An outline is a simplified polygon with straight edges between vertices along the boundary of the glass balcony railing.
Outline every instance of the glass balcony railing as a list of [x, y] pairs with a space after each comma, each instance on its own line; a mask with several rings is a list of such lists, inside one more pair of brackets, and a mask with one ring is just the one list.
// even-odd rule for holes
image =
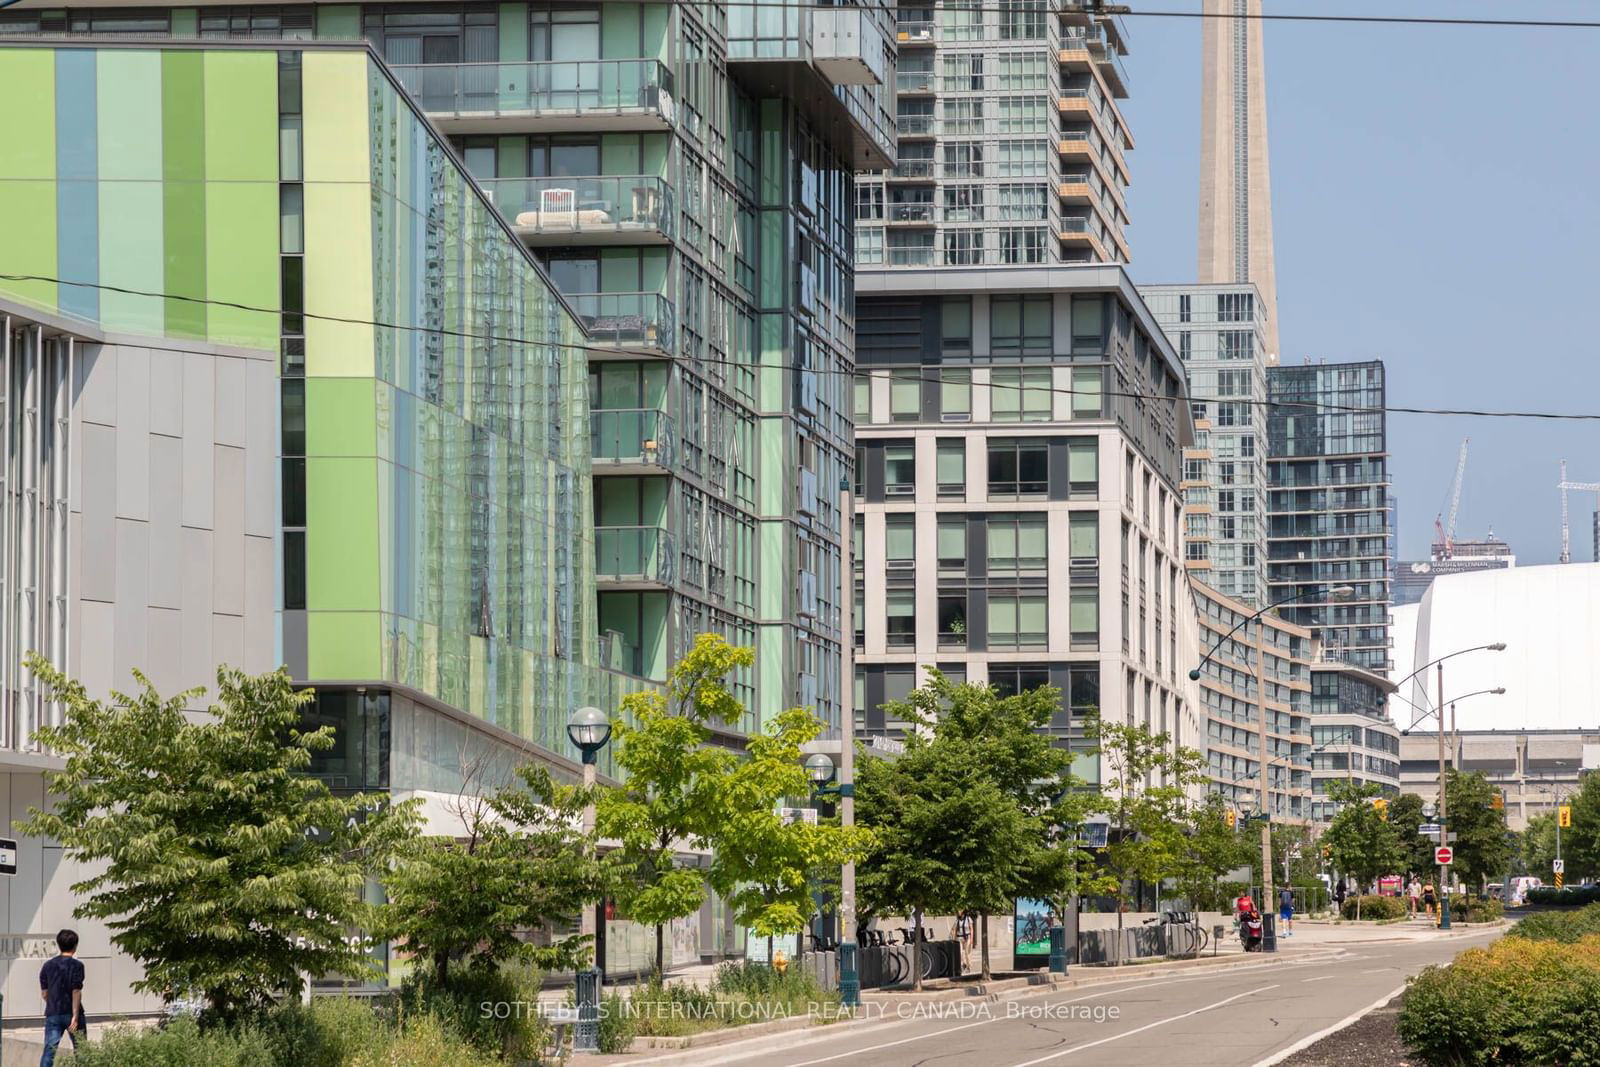
[[1060, 219], [1060, 231], [1064, 233], [1079, 234], [1090, 234], [1089, 220], [1083, 217], [1065, 216]]
[[561, 115], [592, 112], [655, 114], [669, 127], [672, 119], [672, 73], [655, 59], [590, 59], [569, 61], [400, 65], [390, 69], [426, 112], [446, 115], [555, 113]]
[[925, 114], [907, 115], [897, 115], [896, 126], [900, 137], [931, 136], [936, 132], [937, 124], [934, 116]]
[[675, 545], [672, 537], [665, 529], [654, 526], [618, 526], [614, 527], [595, 527], [596, 578], [622, 581], [672, 584], [675, 571]]
[[889, 263], [893, 266], [932, 266], [934, 259], [934, 248], [929, 247], [891, 247], [887, 250]]
[[935, 75], [933, 71], [899, 71], [896, 75], [896, 88], [898, 93], [926, 93], [934, 91], [935, 83]]
[[903, 44], [909, 43], [914, 44], [934, 41], [935, 35], [935, 24], [929, 20], [901, 20], [896, 23], [896, 38], [898, 43]]
[[934, 206], [930, 203], [911, 203], [909, 204], [890, 204], [889, 209], [889, 221], [903, 223], [932, 223], [934, 219]]
[[528, 234], [610, 234], [636, 231], [672, 239], [675, 228], [675, 204], [672, 189], [663, 179], [653, 176], [540, 177], [536, 178], [500, 178], [480, 182], [505, 217], [518, 230]]
[[574, 309], [596, 343], [653, 348], [669, 354], [675, 351], [675, 313], [673, 304], [662, 293], [606, 293], [562, 294]]
[[673, 419], [663, 412], [653, 409], [604, 409], [591, 411], [591, 455], [594, 463], [645, 464], [672, 467], [675, 455], [676, 438]]
[[934, 162], [931, 158], [927, 159], [900, 159], [892, 172], [893, 176], [898, 178], [931, 179], [934, 174]]

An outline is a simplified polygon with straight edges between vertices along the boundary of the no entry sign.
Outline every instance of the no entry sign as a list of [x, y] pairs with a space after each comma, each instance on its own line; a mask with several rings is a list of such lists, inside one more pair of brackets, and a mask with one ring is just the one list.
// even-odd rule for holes
[[1435, 861], [1440, 865], [1448, 865], [1452, 863], [1453, 859], [1453, 849], [1448, 846], [1442, 846], [1435, 849]]

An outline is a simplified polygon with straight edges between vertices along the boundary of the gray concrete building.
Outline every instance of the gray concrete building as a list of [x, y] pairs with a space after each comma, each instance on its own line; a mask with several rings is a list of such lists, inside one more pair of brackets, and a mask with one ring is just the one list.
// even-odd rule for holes
[[[1581, 775], [1600, 768], [1600, 729], [1569, 730], [1553, 729], [1463, 730], [1446, 734], [1445, 743], [1445, 765], [1469, 772], [1481, 772], [1504, 794], [1506, 822], [1511, 830], [1525, 830], [1528, 820], [1552, 809], [1579, 789]], [[1437, 732], [1412, 731], [1400, 736], [1400, 790], [1419, 795], [1431, 803], [1437, 799], [1439, 763]]]
[[1310, 665], [1311, 817], [1316, 823], [1330, 823], [1338, 808], [1328, 797], [1328, 784], [1338, 779], [1354, 784], [1377, 784], [1385, 797], [1399, 794], [1400, 733], [1387, 712], [1388, 697], [1396, 688], [1388, 679], [1350, 663], [1319, 657]]

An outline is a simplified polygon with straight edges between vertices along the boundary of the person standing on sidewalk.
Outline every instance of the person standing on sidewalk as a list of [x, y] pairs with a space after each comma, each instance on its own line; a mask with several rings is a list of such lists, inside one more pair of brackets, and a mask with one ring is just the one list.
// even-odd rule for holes
[[86, 1036], [82, 1011], [82, 994], [85, 978], [85, 967], [75, 956], [79, 941], [78, 935], [72, 929], [63, 929], [56, 935], [60, 954], [45, 962], [40, 973], [41, 996], [44, 1002], [45, 1041], [39, 1067], [53, 1067], [57, 1049], [64, 1035], [71, 1035], [74, 1051], [80, 1038]]
[[1434, 920], [1435, 914], [1436, 898], [1434, 886], [1431, 881], [1422, 887], [1422, 896], [1430, 920]]
[[1408, 908], [1410, 917], [1415, 917], [1418, 911], [1422, 894], [1422, 889], [1420, 881], [1414, 873], [1410, 880], [1408, 888]]
[[1343, 907], [1347, 894], [1345, 883], [1342, 877], [1334, 884], [1332, 896], [1334, 901], [1336, 916], [1343, 917]]
[[1291, 887], [1285, 886], [1280, 890], [1279, 903], [1279, 916], [1284, 928], [1283, 937], [1293, 936], [1293, 926], [1294, 906], [1293, 893]]

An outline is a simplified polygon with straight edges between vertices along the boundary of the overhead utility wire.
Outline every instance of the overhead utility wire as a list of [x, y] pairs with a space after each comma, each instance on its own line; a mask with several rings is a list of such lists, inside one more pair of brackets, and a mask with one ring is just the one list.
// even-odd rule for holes
[[[314, 320], [530, 347], [539, 347], [591, 352], [595, 345], [532, 339], [511, 335], [487, 334], [455, 329], [301, 311], [294, 312], [224, 300], [146, 290], [32, 274], [0, 273], [0, 281], [54, 283], [141, 297], [221, 307], [278, 317], [287, 314]], [[1380, 406], [1348, 405], [1290, 400], [1260, 400], [1234, 397], [1172, 396], [1165, 394], [1102, 389], [1076, 390], [1071, 388], [1024, 386], [998, 386], [1016, 391], [1067, 396], [1093, 395], [1142, 400], [1229, 403], [1258, 407], [1352, 414], [1388, 413], [1445, 416], [1582, 421], [1600, 421], [1600, 413], [1574, 413], [1456, 408], [1430, 408], [1394, 405]], [[749, 371], [803, 369], [812, 373], [855, 377], [872, 369], [798, 368], [725, 359], [674, 357], [669, 361], [689, 365], [727, 366]], [[208, 354], [206, 350], [164, 346], [139, 342], [129, 344], [154, 350]], [[944, 380], [939, 376], [901, 374], [902, 380], [937, 383]], [[982, 364], [963, 364], [961, 370]]]

